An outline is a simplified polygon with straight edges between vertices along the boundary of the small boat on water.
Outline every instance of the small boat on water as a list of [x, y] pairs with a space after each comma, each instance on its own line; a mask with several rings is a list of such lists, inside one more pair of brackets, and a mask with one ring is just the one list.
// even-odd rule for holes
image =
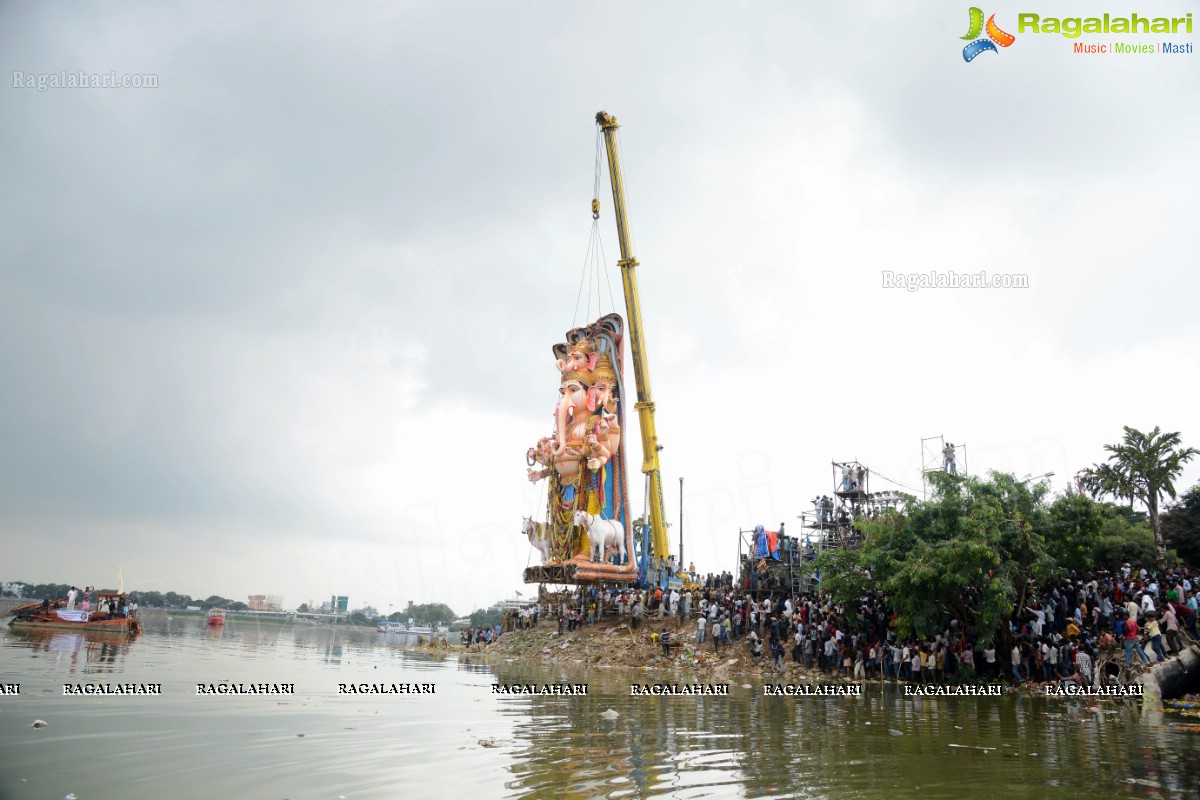
[[207, 620], [207, 624], [211, 626], [219, 626], [224, 624], [226, 611], [222, 608], [214, 608], [209, 610]]
[[13, 618], [8, 625], [13, 628], [37, 628], [64, 629], [83, 632], [125, 633], [135, 635], [141, 632], [140, 621], [118, 610], [124, 603], [123, 595], [115, 593], [94, 594], [97, 611], [87, 611], [67, 608], [66, 597], [50, 602], [34, 603], [18, 607], [9, 612]]

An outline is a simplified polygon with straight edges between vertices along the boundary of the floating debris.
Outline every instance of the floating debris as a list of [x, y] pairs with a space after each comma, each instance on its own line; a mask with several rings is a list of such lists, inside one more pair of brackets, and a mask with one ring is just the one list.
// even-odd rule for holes
[[48, 724], [45, 720], [37, 719], [32, 723], [32, 728], [43, 728], [48, 726]]
[[889, 729], [888, 732], [891, 735], [896, 736], [900, 736], [904, 734], [899, 730], [895, 729], [894, 729]]
[[485, 739], [480, 739], [478, 742], [479, 745], [486, 748], [493, 748], [497, 746], [495, 738], [487, 738]]
[[610, 708], [600, 714], [601, 717], [607, 719], [617, 719], [620, 713]]
[[1132, 784], [1154, 788], [1162, 788], [1160, 783], [1144, 779], [1136, 778], [1127, 778], [1125, 782]]

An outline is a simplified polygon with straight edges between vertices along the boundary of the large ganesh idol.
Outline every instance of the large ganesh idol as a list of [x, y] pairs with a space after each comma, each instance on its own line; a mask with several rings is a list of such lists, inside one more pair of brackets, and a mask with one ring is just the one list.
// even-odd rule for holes
[[[632, 551], [628, 539], [628, 505], [621, 434], [623, 407], [621, 399], [621, 367], [623, 320], [613, 313], [588, 326], [569, 331], [566, 342], [554, 346], [559, 382], [553, 433], [540, 439], [527, 453], [530, 481], [548, 480], [546, 533], [550, 541], [549, 565], [573, 563], [577, 578], [624, 580], [634, 571], [624, 554]], [[624, 546], [610, 549], [623, 555], [600, 554], [598, 562], [593, 562], [587, 530], [598, 530], [597, 524], [607, 532], [616, 528]]]

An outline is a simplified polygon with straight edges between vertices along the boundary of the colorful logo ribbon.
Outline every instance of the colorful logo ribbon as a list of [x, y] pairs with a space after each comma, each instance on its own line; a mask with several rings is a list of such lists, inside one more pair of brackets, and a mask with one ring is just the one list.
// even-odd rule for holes
[[[966, 35], [960, 37], [965, 40], [973, 40], [963, 48], [963, 57], [965, 62], [970, 62], [977, 56], [985, 51], [998, 52], [997, 45], [1001, 47], [1007, 47], [1015, 42], [1015, 36], [1002, 30], [995, 24], [995, 14], [988, 18], [985, 26], [983, 10], [972, 6], [969, 10], [969, 29]], [[980, 38], [980, 34], [986, 31], [987, 38]]]

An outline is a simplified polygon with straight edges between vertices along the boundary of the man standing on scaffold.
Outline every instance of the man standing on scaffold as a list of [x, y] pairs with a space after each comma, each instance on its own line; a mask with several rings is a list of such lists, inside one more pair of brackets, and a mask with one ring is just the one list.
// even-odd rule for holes
[[943, 449], [942, 453], [944, 460], [944, 469], [948, 474], [957, 475], [956, 465], [955, 446], [951, 443], [947, 443]]

